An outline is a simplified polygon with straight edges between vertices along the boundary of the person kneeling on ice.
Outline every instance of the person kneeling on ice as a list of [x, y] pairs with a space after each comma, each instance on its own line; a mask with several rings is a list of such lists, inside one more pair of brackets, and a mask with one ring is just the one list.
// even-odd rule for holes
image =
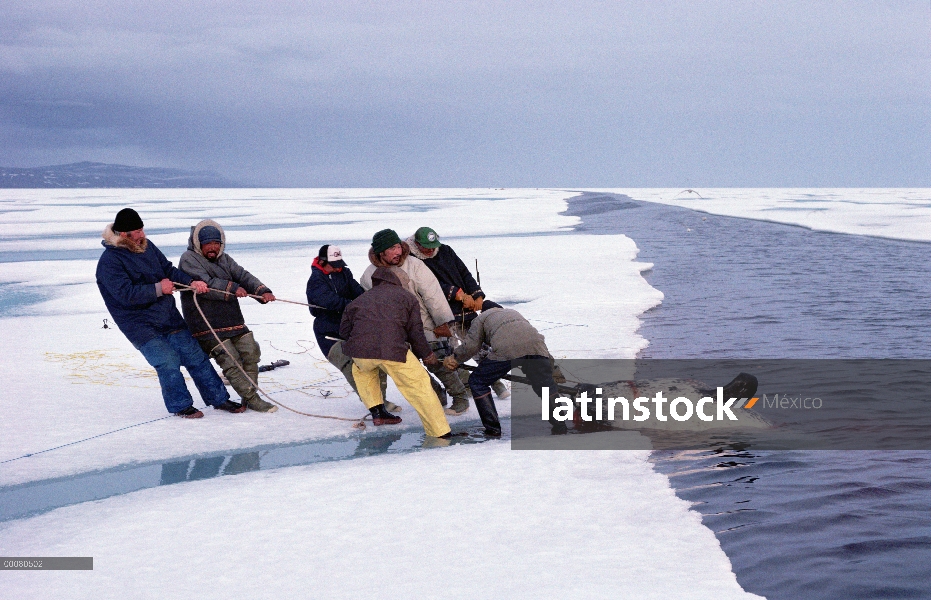
[[407, 276], [398, 269], [379, 267], [371, 275], [372, 288], [348, 305], [341, 320], [340, 335], [343, 340], [342, 351], [353, 359], [353, 374], [360, 397], [372, 414], [374, 425], [401, 423], [401, 419], [385, 410], [378, 374], [379, 370], [385, 371], [421, 418], [426, 434], [433, 437], [450, 437], [450, 428], [441, 405], [436, 400], [429, 376], [416, 358], [422, 359], [426, 365], [436, 365], [438, 361], [425, 337], [418, 299], [405, 289], [402, 280]]
[[[521, 368], [536, 394], [542, 397], [542, 387], [549, 387], [552, 402], [558, 385], [554, 382], [552, 358], [545, 344], [544, 337], [516, 310], [503, 308], [496, 303], [487, 300], [482, 303], [482, 313], [473, 321], [468, 334], [462, 345], [455, 349], [454, 354], [445, 358], [443, 364], [449, 370], [457, 369], [459, 363], [469, 360], [481, 350], [483, 343], [490, 347], [490, 351], [471, 374], [468, 381], [476, 408], [488, 436], [501, 436], [501, 428], [490, 387], [493, 382], [508, 374], [513, 367]], [[551, 418], [552, 432], [558, 434], [567, 433], [566, 423]]]
[[262, 297], [257, 301], [263, 304], [276, 300], [273, 292], [225, 252], [225, 232], [216, 221], [206, 219], [192, 227], [187, 251], [180, 257], [179, 268], [190, 276], [204, 281], [211, 290], [199, 297], [198, 302], [206, 318], [206, 323], [195, 305], [193, 295], [186, 292], [181, 298], [182, 311], [189, 328], [201, 347], [222, 369], [224, 375], [241, 398], [242, 404], [252, 410], [269, 413], [277, 411], [277, 406], [261, 399], [253, 383], [257, 384], [261, 352], [253, 334], [245, 324], [238, 299], [250, 295]]
[[246, 408], [229, 400], [230, 396], [207, 356], [193, 338], [172, 297], [174, 290], [173, 282], [192, 287], [195, 293], [207, 293], [207, 283], [195, 280], [172, 265], [158, 248], [146, 238], [142, 221], [137, 212], [130, 208], [125, 208], [117, 214], [114, 222], [104, 229], [102, 245], [105, 249], [98, 262], [96, 273], [97, 284], [109, 313], [121, 331], [157, 372], [165, 405], [169, 412], [185, 418], [201, 418], [204, 414], [193, 407], [193, 400], [180, 369], [182, 365], [188, 370], [205, 404], [224, 411], [238, 413]]

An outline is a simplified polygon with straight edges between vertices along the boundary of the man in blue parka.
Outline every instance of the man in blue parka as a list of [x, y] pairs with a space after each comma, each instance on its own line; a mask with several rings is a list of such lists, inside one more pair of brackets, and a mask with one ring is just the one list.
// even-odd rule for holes
[[190, 286], [198, 293], [205, 293], [208, 287], [204, 282], [195, 280], [172, 265], [158, 248], [146, 238], [141, 219], [135, 209], [125, 208], [118, 212], [114, 222], [104, 229], [102, 245], [105, 249], [98, 262], [96, 280], [107, 309], [120, 330], [156, 370], [165, 404], [169, 412], [185, 418], [201, 418], [204, 414], [196, 408], [179, 367], [184, 366], [191, 376], [205, 404], [229, 412], [242, 412], [244, 407], [229, 400], [230, 396], [206, 355], [192, 336], [174, 301], [174, 283]]

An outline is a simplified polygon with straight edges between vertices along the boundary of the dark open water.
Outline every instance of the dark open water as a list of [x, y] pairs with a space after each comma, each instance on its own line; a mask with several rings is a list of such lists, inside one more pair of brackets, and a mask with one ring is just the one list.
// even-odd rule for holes
[[[651, 343], [640, 355], [647, 358], [930, 358], [931, 343], [931, 245], [840, 234], [814, 232], [804, 228], [712, 215], [605, 194], [585, 194], [571, 200], [567, 214], [583, 217], [578, 232], [628, 235], [638, 244], [640, 260], [655, 264], [645, 279], [666, 295], [662, 304], [644, 315], [641, 333]], [[653, 453], [655, 468], [669, 476], [678, 496], [691, 502], [720, 541], [743, 588], [773, 600], [809, 598], [930, 598], [931, 586], [931, 452], [801, 451], [758, 451], [747, 447], [722, 450]]]

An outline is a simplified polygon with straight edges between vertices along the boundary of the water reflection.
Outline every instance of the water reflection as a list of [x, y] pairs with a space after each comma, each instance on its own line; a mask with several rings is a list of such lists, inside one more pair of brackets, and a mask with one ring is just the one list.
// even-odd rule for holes
[[224, 475], [233, 475], [260, 470], [261, 460], [259, 452], [253, 451], [227, 456], [221, 456], [166, 463], [161, 464], [161, 476], [159, 485], [167, 485], [189, 481], [207, 479]]
[[[73, 476], [0, 488], [0, 522], [32, 516], [57, 508], [128, 493], [147, 488], [201, 480], [256, 471], [305, 465], [328, 461], [347, 460], [385, 454], [402, 454], [455, 445], [484, 443], [487, 439], [475, 423], [464, 423], [472, 426], [465, 435], [446, 440], [427, 437], [420, 431], [369, 431], [355, 436], [254, 448], [230, 454], [189, 457], [137, 466], [116, 468], [100, 472], [78, 474]], [[505, 441], [510, 435], [510, 419], [501, 419]]]

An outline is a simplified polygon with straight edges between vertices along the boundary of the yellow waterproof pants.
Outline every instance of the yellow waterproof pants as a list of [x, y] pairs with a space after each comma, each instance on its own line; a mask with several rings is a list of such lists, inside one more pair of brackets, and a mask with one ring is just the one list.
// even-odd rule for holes
[[428, 436], [437, 437], [450, 432], [450, 427], [443, 410], [432, 387], [429, 375], [409, 349], [404, 363], [380, 359], [368, 359], [354, 358], [352, 372], [360, 397], [368, 409], [384, 402], [379, 382], [378, 370], [386, 372], [406, 399], [417, 412]]

